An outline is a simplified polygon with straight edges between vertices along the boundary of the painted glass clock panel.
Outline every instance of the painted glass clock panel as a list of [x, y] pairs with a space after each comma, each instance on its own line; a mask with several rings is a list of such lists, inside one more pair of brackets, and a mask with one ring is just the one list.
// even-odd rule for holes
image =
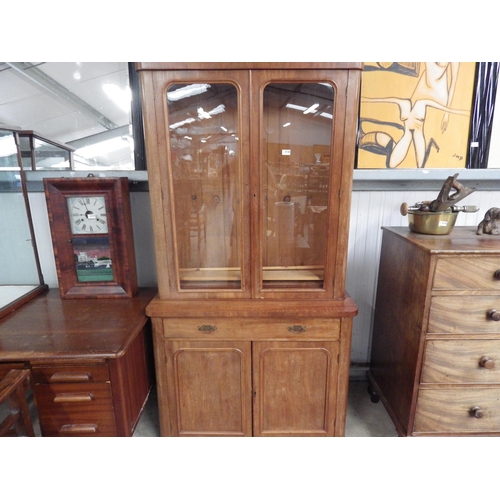
[[110, 244], [109, 237], [96, 235], [91, 235], [87, 236], [76, 236], [72, 238], [73, 250], [77, 279], [81, 283], [110, 281], [114, 281]]
[[105, 196], [76, 196], [67, 198], [69, 216], [70, 220], [71, 230], [73, 234], [108, 234], [106, 205]]

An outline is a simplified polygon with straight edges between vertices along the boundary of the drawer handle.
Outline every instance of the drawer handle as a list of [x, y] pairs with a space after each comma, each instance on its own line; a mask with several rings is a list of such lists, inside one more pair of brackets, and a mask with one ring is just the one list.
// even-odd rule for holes
[[475, 406], [470, 409], [470, 415], [475, 418], [483, 418], [484, 414], [482, 409], [478, 406]]
[[307, 327], [303, 325], [290, 325], [292, 326], [288, 326], [288, 330], [293, 333], [296, 334], [302, 333], [306, 331], [307, 329]]
[[81, 382], [90, 381], [91, 377], [90, 373], [75, 373], [77, 372], [69, 373], [59, 372], [52, 375], [49, 380], [51, 382]]
[[496, 310], [497, 309], [493, 309], [487, 312], [487, 318], [492, 320], [495, 321], [500, 321], [500, 311]]
[[67, 424], [63, 425], [59, 431], [60, 434], [69, 434], [90, 433], [97, 433], [98, 426], [94, 424]]
[[199, 327], [198, 325], [198, 330], [204, 333], [212, 333], [218, 328], [214, 325], [200, 325]]
[[494, 275], [494, 279], [499, 280], [500, 280], [500, 269], [496, 271], [495, 271]]
[[487, 369], [492, 369], [495, 367], [495, 363], [494, 360], [487, 356], [482, 356], [479, 361], [479, 365]]
[[53, 402], [58, 403], [65, 403], [84, 402], [88, 402], [94, 399], [93, 395], [90, 393], [61, 393], [54, 396]]

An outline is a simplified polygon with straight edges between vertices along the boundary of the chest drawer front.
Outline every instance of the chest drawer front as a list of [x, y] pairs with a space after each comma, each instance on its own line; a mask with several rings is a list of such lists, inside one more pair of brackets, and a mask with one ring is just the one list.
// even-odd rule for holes
[[[452, 290], [491, 290], [500, 291], [500, 257], [468, 256], [460, 257], [440, 258], [437, 263], [433, 285], [433, 289]], [[498, 270], [499, 277], [495, 276]]]
[[75, 365], [33, 366], [32, 371], [35, 383], [40, 384], [65, 383], [77, 383], [100, 382], [105, 382], [109, 381], [109, 372], [106, 364], [100, 364], [98, 365]]
[[331, 320], [308, 318], [304, 319], [276, 320], [263, 318], [257, 319], [246, 318], [242, 319], [219, 319], [215, 318], [199, 319], [168, 319], [164, 320], [164, 330], [167, 337], [178, 338], [237, 339], [249, 338], [253, 340], [259, 340], [260, 338], [271, 339], [271, 338], [300, 340], [300, 338], [337, 340], [340, 336], [340, 320]]
[[496, 321], [490, 317], [490, 313], [494, 311], [500, 311], [500, 296], [434, 296], [431, 302], [428, 329], [429, 333], [465, 333], [469, 334], [484, 333], [500, 333], [500, 321]]
[[434, 340], [426, 342], [424, 360], [421, 379], [421, 383], [438, 384], [500, 384], [500, 340]]
[[35, 393], [43, 436], [112, 436], [116, 434], [110, 383], [84, 383], [70, 384], [64, 383], [60, 384], [35, 385]]
[[[492, 432], [499, 432], [500, 426], [500, 389], [496, 388], [487, 389], [469, 388], [461, 388], [459, 389], [445, 389], [441, 390], [421, 389], [418, 398], [414, 426], [414, 433], [452, 434], [461, 433], [478, 434]], [[477, 419], [476, 415], [482, 417]]]

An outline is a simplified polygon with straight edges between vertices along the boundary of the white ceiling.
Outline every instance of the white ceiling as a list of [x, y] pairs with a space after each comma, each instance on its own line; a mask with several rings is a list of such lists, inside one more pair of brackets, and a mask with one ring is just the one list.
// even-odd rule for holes
[[0, 66], [0, 125], [34, 131], [46, 138], [69, 145], [76, 149], [85, 145], [89, 145], [107, 138], [124, 137], [123, 146], [119, 151], [100, 156], [94, 161], [103, 167], [120, 168], [134, 168], [123, 166], [132, 161], [130, 133], [130, 111], [123, 110], [107, 96], [103, 89], [104, 83], [115, 83], [121, 90], [129, 87], [128, 66], [127, 62], [36, 62], [10, 63], [2, 62]]

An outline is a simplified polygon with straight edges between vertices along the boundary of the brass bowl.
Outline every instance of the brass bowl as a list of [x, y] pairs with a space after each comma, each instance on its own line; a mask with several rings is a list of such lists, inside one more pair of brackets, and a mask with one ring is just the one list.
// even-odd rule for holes
[[455, 224], [458, 212], [449, 211], [441, 212], [432, 212], [414, 211], [408, 210], [409, 226], [410, 230], [417, 233], [435, 235], [446, 235], [451, 233]]

